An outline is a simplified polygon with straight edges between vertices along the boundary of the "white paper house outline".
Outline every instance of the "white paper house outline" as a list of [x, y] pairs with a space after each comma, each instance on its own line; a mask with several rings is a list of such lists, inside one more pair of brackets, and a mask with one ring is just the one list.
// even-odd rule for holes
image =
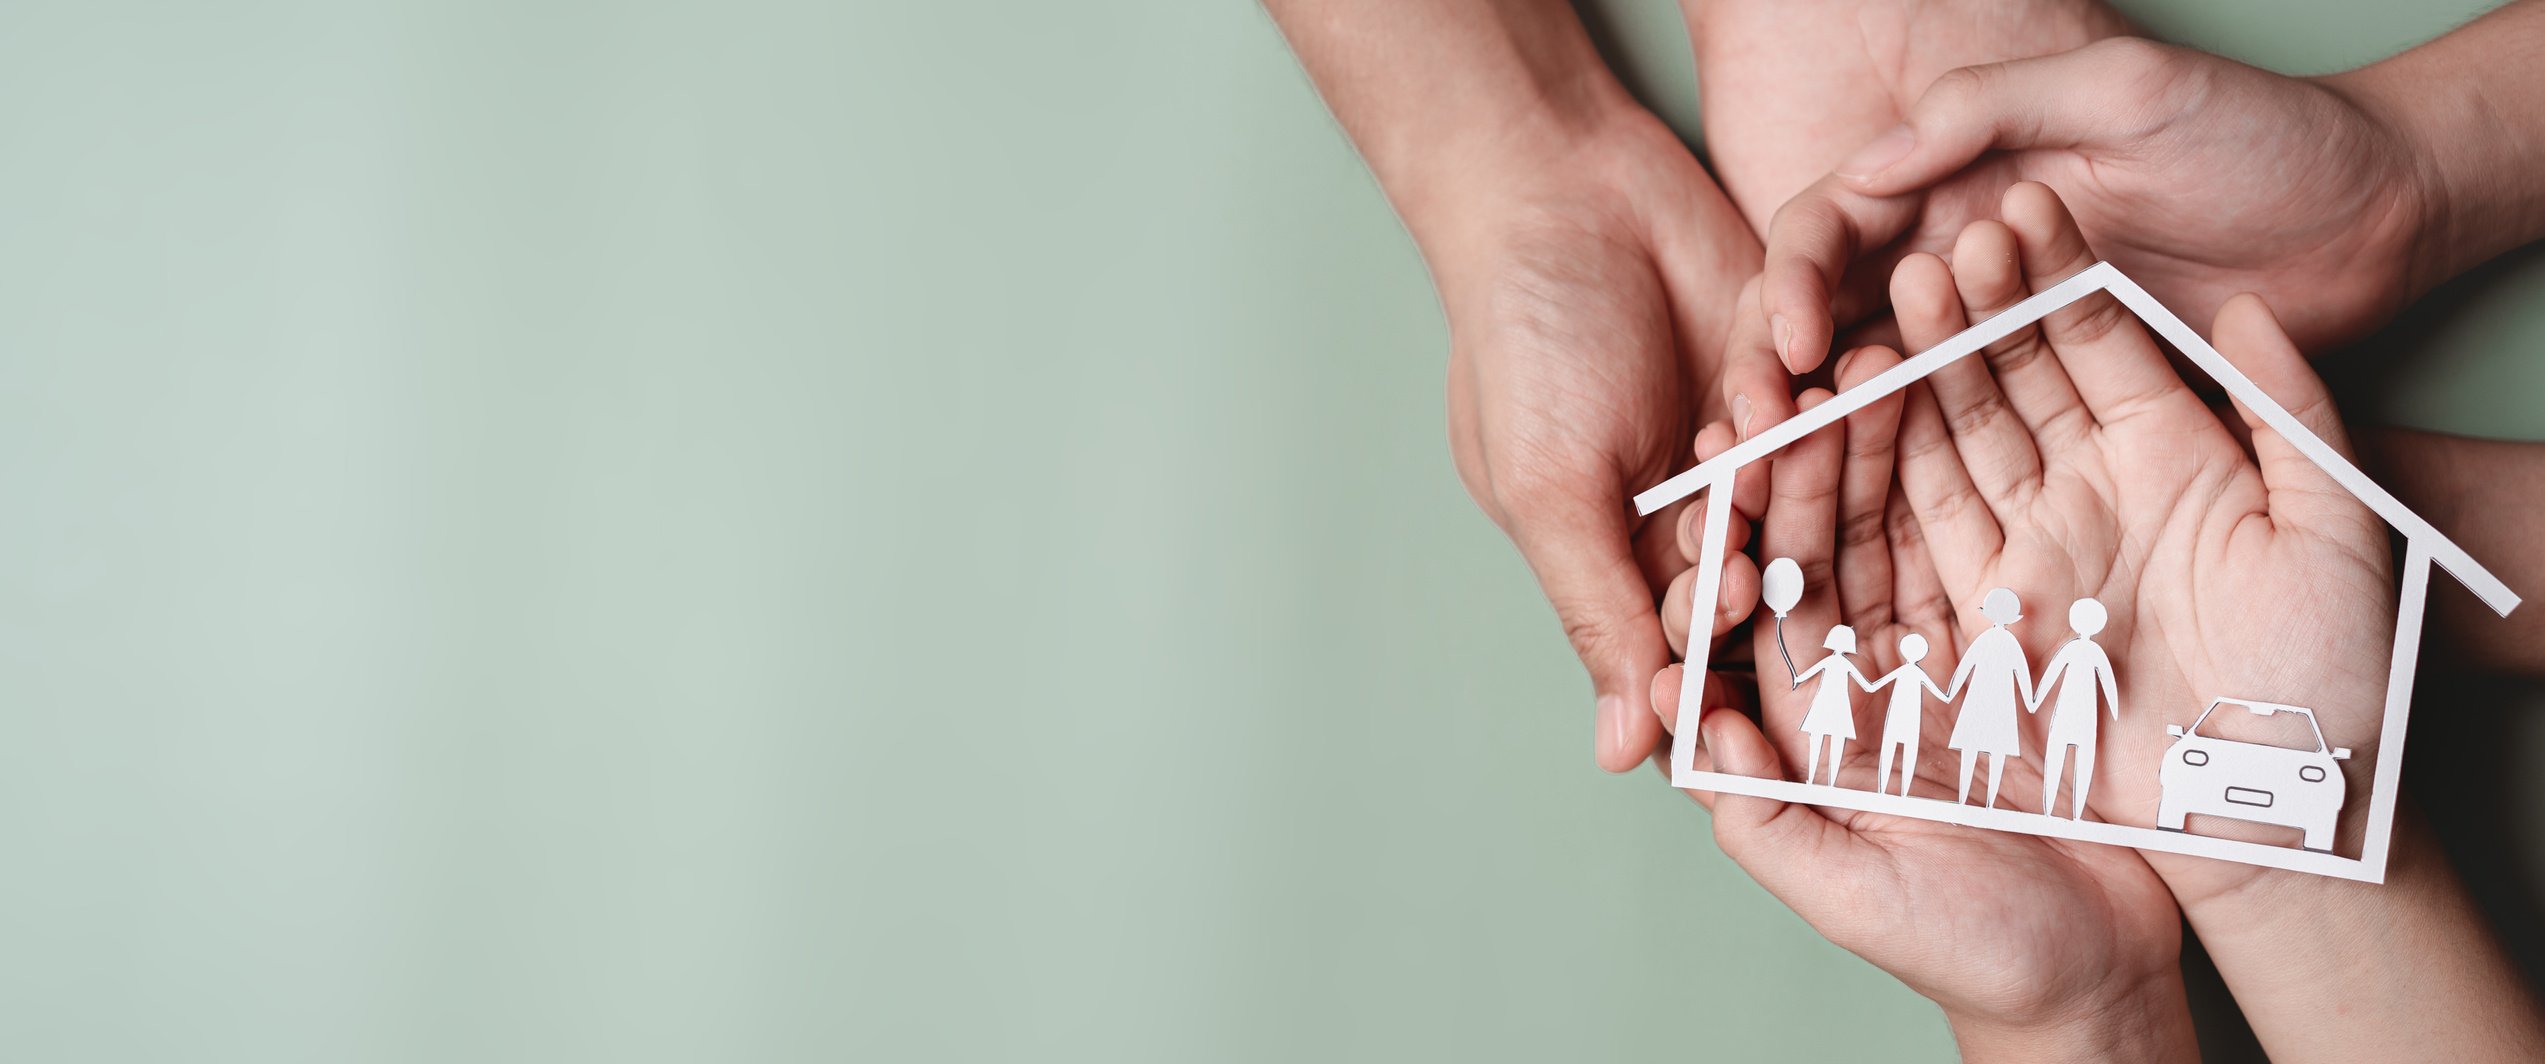
[[[2140, 827], [2051, 817], [2011, 810], [1693, 769], [1695, 727], [1678, 728], [1671, 750], [1671, 783], [1680, 788], [1740, 794], [2229, 860], [2368, 882], [2384, 881], [2430, 568], [2434, 561], [2502, 616], [2517, 608], [2521, 599], [2486, 568], [2313, 434], [2186, 324], [2109, 263], [2098, 263], [1912, 358], [1634, 497], [1638, 514], [1647, 515], [1709, 487], [1727, 487], [1738, 469], [2098, 291], [2109, 292], [2244, 405], [2404, 536], [2407, 544], [2400, 575], [2399, 609], [2362, 854], [2359, 858]], [[1703, 615], [1718, 599], [1730, 490], [1708, 491], [1689, 631], [1709, 631]], [[1689, 649], [1680, 705], [1699, 706], [1710, 647], [1694, 638]]]

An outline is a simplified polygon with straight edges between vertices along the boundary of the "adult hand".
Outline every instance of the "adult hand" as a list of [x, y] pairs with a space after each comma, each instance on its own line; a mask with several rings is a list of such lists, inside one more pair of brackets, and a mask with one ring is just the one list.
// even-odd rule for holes
[[2351, 338], [2382, 322], [2436, 278], [2416, 258], [2416, 236], [2431, 221], [2431, 191], [2404, 134], [2330, 80], [2293, 79], [2190, 50], [2121, 37], [2049, 57], [1956, 69], [1937, 79], [1898, 127], [1875, 138], [1779, 211], [1770, 232], [1761, 303], [1785, 368], [1805, 372], [1822, 362], [1833, 334], [1832, 297], [1855, 275], [1880, 277], [1907, 251], [1943, 249], [1969, 221], [1990, 217], [2002, 191], [2020, 180], [2040, 181], [2060, 189], [2088, 241], [2151, 292], [2193, 320], [2206, 320], [2237, 292], [2260, 293], [2303, 346]]
[[2131, 31], [2125, 19], [2095, 0], [1682, 0], [1693, 49], [1709, 162], [1720, 183], [1755, 231], [1766, 233], [1776, 208], [1833, 169], [1855, 148], [1906, 119], [1912, 106], [1935, 80], [1954, 68], [2055, 54]]
[[1689, 151], [1610, 75], [1569, 3], [1532, 0], [1479, 5], [1459, 0], [1265, 0], [1425, 253], [1451, 325], [1450, 426], [1457, 466], [1472, 496], [1516, 541], [1545, 588], [1594, 682], [1597, 761], [1616, 772], [1641, 762], [1661, 733], [1644, 691], [1668, 655], [1653, 600], [1673, 567], [1669, 521], [1633, 522], [1627, 499], [1674, 471], [1698, 411], [1715, 394], [1725, 328], [1760, 255], [1756, 240]]
[[1610, 771], [1627, 771], [1651, 753], [1662, 731], [1645, 695], [1649, 678], [1670, 660], [1655, 593], [1679, 567], [1671, 519], [1635, 522], [1627, 500], [1683, 465], [1695, 419], [1715, 401], [1722, 349], [1743, 282], [1754, 272], [1758, 247], [1741, 221], [1689, 152], [1653, 117], [1637, 109], [1601, 126], [1592, 136], [1522, 154], [1539, 165], [1505, 171], [1433, 216], [1461, 220], [1423, 239], [1450, 325], [1449, 424], [1456, 465], [1472, 497], [1513, 539], [1535, 572], [1593, 682], [1596, 698], [1596, 760]]
[[[1967, 1060], [2175, 1060], [2195, 1054], [2179, 971], [2180, 918], [2172, 898], [2144, 859], [2131, 850], [1741, 796], [1693, 794], [1710, 808], [1722, 850], [1824, 935], [1894, 975], [1944, 1008]], [[1782, 625], [1800, 654], [1843, 617], [1854, 622], [1873, 676], [1898, 664], [1898, 637], [1917, 632], [1943, 651], [1926, 663], [1940, 678], [1952, 668], [1951, 620], [1938, 608], [1891, 609], [1893, 600], [1942, 603], [1917, 539], [1881, 534], [1892, 487], [1892, 438], [1902, 403], [1895, 396], [1787, 447], [1768, 470], [1771, 497], [1758, 525], [1760, 555], [1795, 558], [1805, 576], [1805, 593]], [[1702, 716], [1681, 713], [1679, 666], [1654, 680], [1655, 703], [1678, 727], [1700, 727], [1699, 767], [1776, 779], [1806, 757], [1801, 731], [1817, 683], [1848, 684], [1837, 674], [1792, 689], [1766, 626], [1756, 628], [1760, 723], [1725, 705], [1733, 696], [1715, 683]], [[1911, 794], [1941, 800], [1953, 792], [1952, 768], [1943, 749], [1949, 712], [1932, 704], [1922, 718], [1921, 756], [1908, 763]], [[1838, 771], [1841, 785], [1869, 791], [1878, 786], [1876, 742], [1850, 743]], [[1851, 386], [1898, 363], [1895, 353], [1868, 347], [1845, 360], [1837, 381]], [[1744, 610], [1756, 585], [1745, 555], [1733, 554], [1726, 569], [1726, 606]], [[1728, 427], [1710, 426], [1701, 455], [1729, 445]], [[1815, 388], [1800, 399], [1806, 410], [1830, 397]], [[1822, 653], [1814, 648], [1796, 664], [1806, 668]], [[1684, 603], [1685, 580], [1672, 589]]]

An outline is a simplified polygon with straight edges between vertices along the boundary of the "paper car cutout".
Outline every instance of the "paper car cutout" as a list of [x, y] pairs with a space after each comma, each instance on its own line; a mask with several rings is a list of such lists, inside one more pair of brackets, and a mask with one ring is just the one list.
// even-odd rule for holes
[[[2155, 826], [2165, 830], [2184, 831], [2187, 815], [2195, 813], [2301, 829], [2304, 849], [2329, 853], [2347, 788], [2338, 762], [2350, 758], [2350, 749], [2328, 746], [2312, 711], [2302, 707], [2236, 699], [2216, 698], [2191, 726], [2169, 725], [2166, 731], [2178, 741], [2166, 751], [2159, 771], [2162, 796]], [[2200, 732], [2224, 706], [2263, 716], [2279, 714], [2303, 716], [2313, 737], [2312, 748], [2240, 741]]]

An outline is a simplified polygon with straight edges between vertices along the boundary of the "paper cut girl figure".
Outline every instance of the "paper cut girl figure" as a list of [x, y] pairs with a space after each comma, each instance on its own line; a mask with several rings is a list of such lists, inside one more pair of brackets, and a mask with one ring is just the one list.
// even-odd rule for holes
[[2048, 732], [2042, 812], [2055, 816], [2054, 802], [2068, 750], [2075, 750], [2072, 819], [2082, 819], [2094, 768], [2098, 730], [2096, 704], [2098, 691], [2117, 722], [2118, 702], [2113, 666], [2105, 651], [2091, 638], [2105, 627], [2108, 614], [2098, 601], [2087, 597], [2073, 602], [2068, 617], [2076, 636], [2056, 651], [2039, 684], [2039, 697], [2047, 698], [2054, 684], [2058, 687]]
[[1816, 776], [1824, 737], [1828, 740], [1831, 767], [1830, 782], [1834, 787], [1845, 743], [1855, 736], [1853, 709], [1848, 687], [1850, 682], [1869, 691], [1873, 690], [1847, 654], [1855, 651], [1855, 635], [1851, 627], [1841, 624], [1830, 629], [1823, 647], [1834, 652], [1794, 677], [1794, 688], [1799, 688], [1804, 680], [1817, 676], [1821, 678], [1801, 726], [1811, 746], [1804, 783], [1811, 783]]
[[2035, 702], [2028, 660], [2020, 643], [2006, 626], [2021, 617], [2019, 600], [2010, 589], [1998, 588], [1986, 594], [1980, 612], [1993, 626], [1979, 635], [1964, 653], [1950, 683], [1948, 699], [1959, 694], [1962, 706], [1947, 745], [1961, 752], [1960, 801], [1966, 804], [1977, 756], [1991, 755], [1986, 805], [1994, 806], [2007, 759], [2020, 756], [2018, 707], [2029, 710]]
[[1948, 695], [1919, 664], [1930, 649], [1924, 637], [1913, 633], [1902, 637], [1898, 646], [1904, 664], [1872, 683], [1874, 691], [1888, 686], [1891, 690], [1880, 738], [1879, 770], [1875, 790], [1883, 792], [1889, 780], [1895, 751], [1900, 752], [1902, 768], [1900, 794], [1906, 797], [1915, 774], [1925, 695], [1931, 692], [1938, 700], [1949, 700]]

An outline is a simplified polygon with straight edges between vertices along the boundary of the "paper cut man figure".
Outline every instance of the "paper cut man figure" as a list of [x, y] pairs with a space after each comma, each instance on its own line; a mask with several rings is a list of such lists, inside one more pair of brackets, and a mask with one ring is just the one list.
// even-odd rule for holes
[[1977, 756], [1991, 755], [1986, 805], [1994, 807], [2007, 759], [2020, 756], [2018, 707], [2028, 709], [2035, 702], [2028, 660], [2020, 643], [2006, 626], [2021, 618], [2020, 602], [2010, 589], [1998, 588], [1986, 594], [1980, 612], [1993, 626], [1975, 638], [1962, 657], [1950, 682], [1948, 699], [1960, 695], [1962, 707], [1947, 745], [1961, 752], [1960, 801], [1966, 804]]
[[2047, 698], [2054, 684], [2058, 689], [2048, 733], [2042, 812], [2055, 816], [2055, 800], [2068, 750], [2075, 750], [2072, 819], [2082, 819], [2093, 774], [2098, 734], [2096, 703], [2098, 691], [2117, 722], [2119, 701], [2113, 667], [2105, 651], [2092, 638], [2107, 624], [2106, 610], [2096, 599], [2087, 598], [2074, 601], [2068, 615], [2075, 637], [2056, 652], [2039, 684], [2039, 697]]
[[1901, 795], [1906, 797], [1915, 775], [1925, 696], [1930, 692], [1939, 700], [1949, 700], [1948, 695], [1919, 664], [1930, 649], [1924, 637], [1913, 633], [1901, 637], [1899, 647], [1903, 665], [1872, 683], [1875, 691], [1887, 686], [1891, 689], [1880, 741], [1879, 769], [1875, 790], [1882, 793], [1889, 782], [1895, 750], [1901, 754]]
[[1815, 676], [1821, 677], [1801, 726], [1811, 746], [1804, 783], [1812, 783], [1816, 775], [1824, 738], [1828, 740], [1831, 766], [1830, 782], [1834, 787], [1845, 743], [1855, 736], [1853, 709], [1848, 684], [1872, 690], [1847, 654], [1855, 651], [1855, 635], [1851, 627], [1839, 624], [1829, 631], [1823, 647], [1834, 652], [1794, 677], [1794, 687]]

